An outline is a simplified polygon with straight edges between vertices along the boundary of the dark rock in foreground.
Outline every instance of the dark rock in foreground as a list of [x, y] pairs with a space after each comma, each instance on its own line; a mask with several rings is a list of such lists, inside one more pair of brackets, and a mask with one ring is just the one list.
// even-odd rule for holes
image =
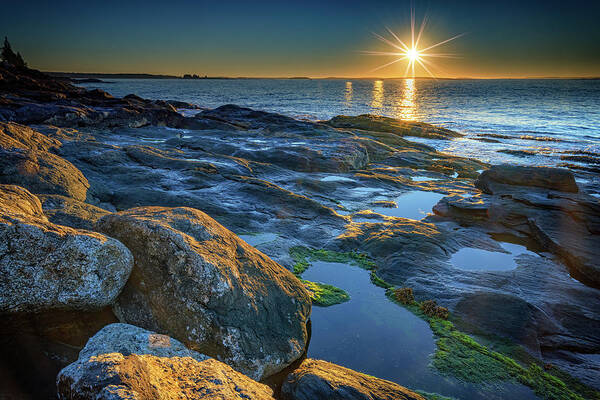
[[74, 229], [50, 223], [44, 215], [39, 200], [29, 192], [17, 186], [7, 185], [0, 185], [0, 277], [0, 313], [35, 312], [54, 310], [96, 310], [113, 303], [129, 276], [133, 263], [131, 253], [118, 241], [98, 233]]
[[283, 384], [281, 391], [283, 400], [418, 400], [424, 400], [422, 396], [394, 383], [385, 380], [370, 376], [321, 360], [307, 359], [294, 371], [288, 376]]
[[50, 311], [32, 314], [6, 314], [2, 316], [2, 323], [0, 327], [0, 399], [56, 399], [56, 376], [63, 368], [77, 360], [79, 351], [84, 347], [90, 337], [108, 324], [118, 322], [109, 307], [96, 312], [60, 311]]
[[100, 399], [241, 399], [273, 400], [272, 391], [269, 387], [252, 380], [223, 363], [187, 349], [183, 344], [167, 336], [158, 334], [127, 324], [113, 324], [105, 327], [92, 337], [81, 352], [77, 361], [63, 369], [57, 377], [57, 389], [59, 399], [69, 400]]
[[246, 243], [202, 212], [189, 208], [144, 207], [104, 216], [98, 223], [98, 229], [122, 240], [134, 255], [135, 265], [131, 277], [116, 303], [115, 312], [120, 320], [176, 337], [195, 350], [226, 362], [252, 378], [260, 379], [278, 372], [301, 356], [307, 343], [306, 323], [310, 313], [310, 300], [301, 282], [291, 273]]

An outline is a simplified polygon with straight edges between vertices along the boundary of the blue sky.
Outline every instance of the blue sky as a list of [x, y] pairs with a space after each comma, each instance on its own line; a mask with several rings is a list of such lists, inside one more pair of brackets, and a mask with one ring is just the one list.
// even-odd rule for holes
[[418, 25], [426, 13], [430, 19], [423, 37], [423, 44], [432, 44], [462, 32], [466, 34], [439, 50], [459, 54], [459, 59], [439, 59], [436, 74], [440, 76], [500, 77], [519, 76], [600, 76], [600, 1], [441, 1], [311, 1], [124, 1], [8, 1], [1, 0], [0, 35], [7, 35], [16, 50], [20, 51], [32, 67], [50, 71], [163, 73], [179, 75], [186, 73], [235, 76], [372, 76], [391, 77], [404, 75], [402, 63], [374, 72], [374, 68], [394, 58], [366, 56], [360, 50], [388, 51], [389, 47], [377, 40], [371, 32], [383, 34], [387, 25], [403, 38], [409, 37], [411, 3], [416, 11]]

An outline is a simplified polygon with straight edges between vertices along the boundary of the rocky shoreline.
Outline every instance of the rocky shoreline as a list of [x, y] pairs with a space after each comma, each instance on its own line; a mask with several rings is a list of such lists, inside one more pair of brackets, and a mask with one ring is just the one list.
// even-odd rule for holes
[[[311, 307], [347, 301], [341, 288], [298, 279], [314, 260], [352, 262], [370, 271], [373, 283], [386, 288], [391, 300], [429, 322], [438, 345], [431, 365], [442, 375], [483, 387], [494, 382], [512, 382], [530, 388], [538, 398], [599, 398], [600, 350], [600, 202], [585, 192], [568, 169], [485, 165], [480, 161], [447, 155], [424, 144], [409, 141], [411, 137], [451, 140], [461, 134], [430, 125], [368, 115], [339, 117], [316, 123], [231, 105], [210, 109], [175, 101], [150, 101], [131, 94], [118, 99], [100, 90], [86, 90], [31, 69], [16, 67], [0, 64], [0, 312], [5, 322], [0, 332], [0, 396], [77, 399], [110, 398], [400, 399], [441, 398], [390, 382], [306, 356]], [[516, 267], [502, 270], [463, 270], [453, 264], [453, 255], [465, 248], [507, 254], [503, 241], [526, 246], [534, 253], [516, 257]], [[441, 194], [431, 213], [421, 219], [398, 217], [404, 206], [399, 195], [412, 192]], [[271, 239], [252, 246], [238, 236], [271, 233]], [[490, 373], [483, 378], [474, 371], [488, 368]]]

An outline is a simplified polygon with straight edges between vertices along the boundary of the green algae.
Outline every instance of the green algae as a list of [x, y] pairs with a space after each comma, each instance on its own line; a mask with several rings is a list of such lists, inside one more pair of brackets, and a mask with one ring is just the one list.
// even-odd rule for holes
[[319, 261], [339, 263], [346, 263], [355, 265], [368, 270], [374, 270], [376, 266], [374, 262], [369, 259], [366, 255], [355, 252], [339, 252], [322, 249], [312, 249], [300, 246], [290, 248], [289, 253], [294, 261], [293, 270], [294, 274], [299, 275], [303, 273], [310, 265], [310, 261]]
[[456, 398], [443, 396], [436, 393], [432, 393], [420, 390], [413, 390], [427, 400], [457, 400]]
[[[429, 322], [432, 331], [437, 338], [437, 348], [432, 360], [432, 366], [442, 374], [454, 377], [465, 382], [487, 385], [497, 382], [518, 382], [531, 388], [539, 396], [546, 399], [568, 399], [577, 400], [585, 398], [600, 399], [600, 394], [581, 383], [567, 374], [555, 368], [550, 371], [545, 371], [536, 359], [530, 358], [525, 366], [509, 356], [492, 350], [476, 341], [470, 336], [456, 329], [452, 322], [424, 312], [428, 309], [426, 302], [409, 301], [404, 303], [397, 300], [394, 295], [394, 287], [376, 275], [376, 264], [363, 254], [352, 252], [338, 252], [322, 249], [318, 250], [301, 247], [295, 247], [290, 250], [290, 254], [294, 260], [294, 273], [299, 275], [307, 269], [312, 261], [322, 261], [354, 264], [371, 271], [371, 280], [373, 284], [388, 289], [386, 293], [391, 300], [408, 309], [421, 318]], [[519, 346], [513, 345], [511, 353], [528, 354]]]
[[458, 330], [451, 321], [426, 315], [422, 310], [422, 302], [415, 301], [407, 304], [403, 304], [395, 298], [393, 289], [389, 289], [386, 294], [393, 301], [409, 310], [429, 323], [433, 333], [437, 338], [436, 344], [437, 348], [432, 360], [432, 366], [443, 375], [454, 377], [462, 381], [476, 384], [489, 385], [499, 382], [511, 382], [520, 383], [531, 388], [537, 396], [545, 399], [558, 400], [567, 400], [600, 399], [600, 393], [584, 385], [569, 375], [555, 368], [551, 371], [545, 371], [537, 360], [532, 359], [529, 363], [524, 365], [509, 356], [493, 350], [479, 343], [470, 336]]
[[[522, 347], [505, 340], [499, 344], [502, 352], [492, 350], [456, 328], [453, 322], [439, 317], [436, 313], [426, 315], [428, 301], [420, 302], [410, 298], [401, 302], [395, 296], [396, 288], [377, 275], [375, 263], [365, 255], [357, 252], [338, 252], [320, 249], [311, 249], [304, 247], [292, 247], [289, 252], [294, 261], [293, 270], [298, 277], [308, 269], [312, 261], [319, 261], [354, 264], [371, 272], [371, 283], [386, 289], [386, 294], [392, 301], [409, 310], [419, 317], [428, 322], [436, 339], [436, 350], [432, 359], [432, 365], [440, 374], [453, 377], [465, 382], [487, 386], [502, 382], [520, 383], [531, 388], [538, 397], [551, 400], [567, 400], [600, 399], [600, 392], [592, 389], [558, 368], [545, 369], [540, 361], [529, 355]], [[423, 392], [424, 397], [431, 399], [447, 399], [438, 395]]]
[[330, 306], [348, 301], [350, 298], [349, 294], [343, 290], [332, 285], [309, 281], [302, 279], [301, 280], [310, 295], [313, 305], [324, 307]]
[[292, 269], [294, 274], [300, 279], [309, 293], [312, 301], [314, 305], [325, 307], [345, 302], [350, 299], [349, 294], [343, 290], [332, 285], [302, 279], [301, 275], [309, 268], [311, 261], [320, 261], [344, 263], [348, 263], [352, 262], [361, 265], [367, 265], [368, 261], [365, 256], [359, 255], [355, 253], [340, 253], [324, 250], [316, 250], [298, 246], [292, 247], [289, 251], [290, 255], [294, 261]]

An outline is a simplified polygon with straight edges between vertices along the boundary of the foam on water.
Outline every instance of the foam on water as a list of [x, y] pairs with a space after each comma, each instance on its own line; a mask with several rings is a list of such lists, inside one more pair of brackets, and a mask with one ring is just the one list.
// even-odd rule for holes
[[436, 178], [425, 176], [411, 176], [410, 179], [415, 182], [434, 181], [442, 180], [440, 178]]

